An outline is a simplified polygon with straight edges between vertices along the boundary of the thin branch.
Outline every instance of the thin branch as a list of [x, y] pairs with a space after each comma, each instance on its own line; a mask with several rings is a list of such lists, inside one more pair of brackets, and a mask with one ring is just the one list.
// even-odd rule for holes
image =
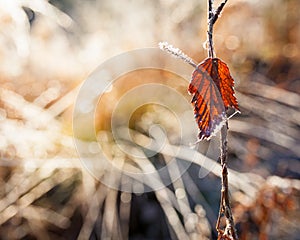
[[208, 32], [207, 30], [208, 38], [208, 45], [209, 43], [208, 50], [208, 55], [211, 59], [212, 58], [215, 56], [213, 45], [213, 27], [215, 23], [220, 15], [224, 7], [227, 2], [227, 0], [224, 0], [219, 6], [215, 12], [213, 9], [213, 2], [212, 0], [208, 0]]
[[208, 0], [208, 20], [210, 20], [213, 16], [214, 15], [213, 12], [213, 0]]
[[[219, 236], [223, 237], [232, 236], [233, 239], [236, 240], [238, 239], [233, 218], [230, 202], [228, 180], [227, 158], [227, 150], [228, 152], [227, 144], [227, 140], [228, 124], [226, 121], [226, 124], [222, 127], [221, 131], [220, 146], [221, 148], [220, 161], [222, 169], [222, 178], [221, 176], [222, 181], [221, 196], [220, 206], [218, 218], [216, 226], [218, 233]], [[220, 221], [223, 216], [227, 217], [226, 218], [226, 226], [224, 232], [220, 227]]]
[[159, 48], [162, 50], [167, 52], [171, 54], [175, 57], [181, 59], [186, 62], [193, 66], [195, 69], [197, 66], [197, 64], [188, 56], [184, 53], [178, 48], [176, 48], [166, 42], [160, 42], [159, 44]]
[[[227, 141], [228, 123], [227, 119], [226, 122], [222, 128], [221, 131], [220, 147], [221, 149], [220, 157], [220, 161], [222, 169], [222, 175], [221, 179], [222, 183], [220, 207], [219, 212], [216, 228], [218, 232], [218, 239], [230, 239], [237, 240], [238, 238], [236, 231], [231, 209], [230, 203], [228, 179], [227, 158]], [[213, 45], [213, 27], [220, 15], [224, 7], [228, 0], [224, 0], [214, 12], [213, 7], [213, 0], [208, 0], [208, 45], [209, 43], [208, 50], [208, 57], [213, 58], [215, 55]], [[225, 216], [226, 220], [225, 230], [221, 229], [220, 224], [221, 218]]]
[[[228, 122], [227, 118], [225, 124], [221, 130], [221, 135], [220, 144], [221, 148], [220, 159], [222, 172], [221, 177], [222, 184], [221, 195], [221, 199], [219, 213], [216, 228], [218, 232], [218, 239], [229, 239], [238, 240], [238, 239], [232, 214], [230, 203], [228, 178], [227, 157], [227, 142]], [[213, 27], [220, 15], [227, 1], [228, 0], [224, 0], [215, 11], [213, 8], [213, 0], [208, 0], [208, 32], [207, 30], [208, 38], [208, 57], [214, 58], [215, 56], [213, 45]], [[160, 42], [159, 45], [160, 49], [172, 54], [174, 56], [183, 60], [191, 65], [196, 68], [197, 66], [190, 57], [185, 54], [179, 49], [174, 47], [166, 42]], [[222, 217], [226, 217], [226, 223], [224, 231], [220, 226], [220, 222]]]
[[224, 0], [217, 9], [214, 14], [211, 20], [213, 25], [214, 23], [215, 25], [215, 23], [220, 15], [222, 10], [223, 10], [224, 7], [227, 2], [227, 0]]

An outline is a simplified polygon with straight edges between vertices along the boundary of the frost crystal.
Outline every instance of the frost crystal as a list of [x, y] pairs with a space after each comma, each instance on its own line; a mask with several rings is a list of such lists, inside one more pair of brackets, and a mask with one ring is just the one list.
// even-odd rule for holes
[[188, 56], [182, 52], [179, 48], [175, 48], [175, 47], [171, 45], [166, 42], [160, 42], [159, 44], [159, 48], [162, 50], [167, 52], [173, 55], [173, 56], [181, 59], [195, 67], [196, 67], [196, 63]]

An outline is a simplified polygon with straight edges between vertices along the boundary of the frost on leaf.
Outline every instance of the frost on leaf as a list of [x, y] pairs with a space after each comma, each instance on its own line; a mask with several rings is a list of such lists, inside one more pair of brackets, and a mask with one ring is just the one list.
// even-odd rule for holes
[[226, 111], [229, 107], [239, 111], [238, 103], [234, 94], [234, 81], [230, 74], [229, 69], [226, 64], [217, 58], [207, 58], [197, 66], [192, 75], [192, 78], [188, 90], [193, 97], [191, 101], [194, 107], [194, 115], [199, 128], [199, 140], [206, 139], [208, 140], [218, 132], [224, 124], [226, 120]]

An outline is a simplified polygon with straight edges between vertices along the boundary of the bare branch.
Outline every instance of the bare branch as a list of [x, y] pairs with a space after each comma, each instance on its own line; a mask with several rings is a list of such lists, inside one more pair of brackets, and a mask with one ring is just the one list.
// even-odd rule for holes
[[[226, 124], [222, 127], [221, 131], [220, 146], [221, 150], [220, 159], [222, 170], [222, 178], [221, 176], [222, 181], [221, 196], [220, 206], [218, 218], [216, 226], [218, 233], [218, 235], [223, 237], [223, 236], [227, 237], [230, 236], [234, 239], [232, 240], [237, 240], [238, 238], [236, 231], [232, 213], [230, 204], [229, 189], [228, 179], [227, 158], [227, 150], [228, 152], [227, 144], [227, 140], [228, 124], [226, 121]], [[225, 230], [221, 230], [220, 225], [220, 221], [223, 216], [227, 217], [226, 218], [226, 223]]]
[[[227, 158], [227, 142], [228, 122], [228, 118], [226, 118], [226, 121], [221, 130], [220, 149], [221, 147], [220, 160], [222, 172], [221, 177], [222, 185], [220, 206], [218, 218], [216, 226], [218, 233], [218, 239], [229, 239], [238, 240], [230, 204], [229, 189], [228, 177]], [[208, 38], [208, 57], [213, 58], [215, 55], [213, 47], [213, 27], [215, 23], [220, 15], [227, 1], [228, 0], [224, 0], [215, 11], [213, 8], [213, 0], [208, 0], [208, 32], [207, 30]], [[160, 42], [159, 45], [160, 49], [166, 51], [174, 56], [183, 60], [191, 65], [196, 68], [197, 67], [196, 63], [179, 49], [174, 47], [166, 42]], [[223, 217], [225, 217], [226, 223], [224, 227], [220, 227], [220, 222]]]
[[[216, 224], [216, 228], [218, 232], [218, 239], [230, 239], [237, 240], [238, 238], [236, 231], [231, 209], [230, 203], [229, 190], [228, 178], [227, 159], [227, 142], [228, 122], [227, 118], [225, 123], [221, 130], [221, 134], [220, 145], [221, 150], [220, 157], [220, 161], [222, 169], [222, 173], [221, 182], [222, 180], [221, 198], [218, 219]], [[212, 0], [208, 0], [208, 32], [207, 30], [208, 38], [208, 56], [212, 59], [215, 55], [213, 45], [213, 27], [225, 5], [227, 2], [227, 0], [224, 0], [218, 7], [215, 12], [212, 5], [213, 1]], [[225, 229], [223, 230], [220, 225], [221, 217], [225, 217], [226, 221]]]
[[211, 19], [212, 23], [212, 24], [216, 24], [215, 23], [220, 15], [222, 10], [223, 10], [224, 7], [227, 2], [227, 0], [224, 0], [219, 6]]
[[208, 20], [210, 20], [213, 16], [214, 15], [213, 12], [213, 0], [208, 0]]
[[213, 47], [213, 27], [218, 18], [221, 13], [222, 10], [227, 2], [227, 0], [224, 0], [219, 6], [215, 12], [214, 11], [212, 2], [213, 2], [212, 0], [208, 0], [208, 38], [208, 45], [209, 43], [208, 50], [208, 56], [212, 58], [215, 56], [214, 50]]
[[188, 56], [184, 53], [178, 48], [176, 48], [166, 42], [160, 42], [159, 44], [159, 48], [162, 50], [167, 52], [171, 54], [175, 57], [181, 59], [186, 62], [193, 66], [195, 69], [197, 66], [197, 64]]
[[208, 38], [208, 55], [211, 59], [212, 58], [214, 57], [213, 42], [213, 25], [214, 25], [212, 21], [211, 21], [214, 17], [213, 9], [212, 4], [212, 0], [208, 0], [208, 32], [207, 30]]

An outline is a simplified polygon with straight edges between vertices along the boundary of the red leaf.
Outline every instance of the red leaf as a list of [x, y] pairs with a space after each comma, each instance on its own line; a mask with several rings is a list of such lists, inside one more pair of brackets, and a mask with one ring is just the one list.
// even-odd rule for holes
[[192, 75], [192, 79], [190, 83], [188, 91], [193, 97], [191, 101], [194, 107], [194, 113], [199, 129], [199, 140], [206, 139], [208, 140], [219, 131], [226, 121], [226, 110], [230, 107], [239, 111], [238, 104], [235, 96], [234, 95], [234, 81], [230, 74], [229, 69], [226, 64], [217, 58], [207, 58], [197, 66]]

